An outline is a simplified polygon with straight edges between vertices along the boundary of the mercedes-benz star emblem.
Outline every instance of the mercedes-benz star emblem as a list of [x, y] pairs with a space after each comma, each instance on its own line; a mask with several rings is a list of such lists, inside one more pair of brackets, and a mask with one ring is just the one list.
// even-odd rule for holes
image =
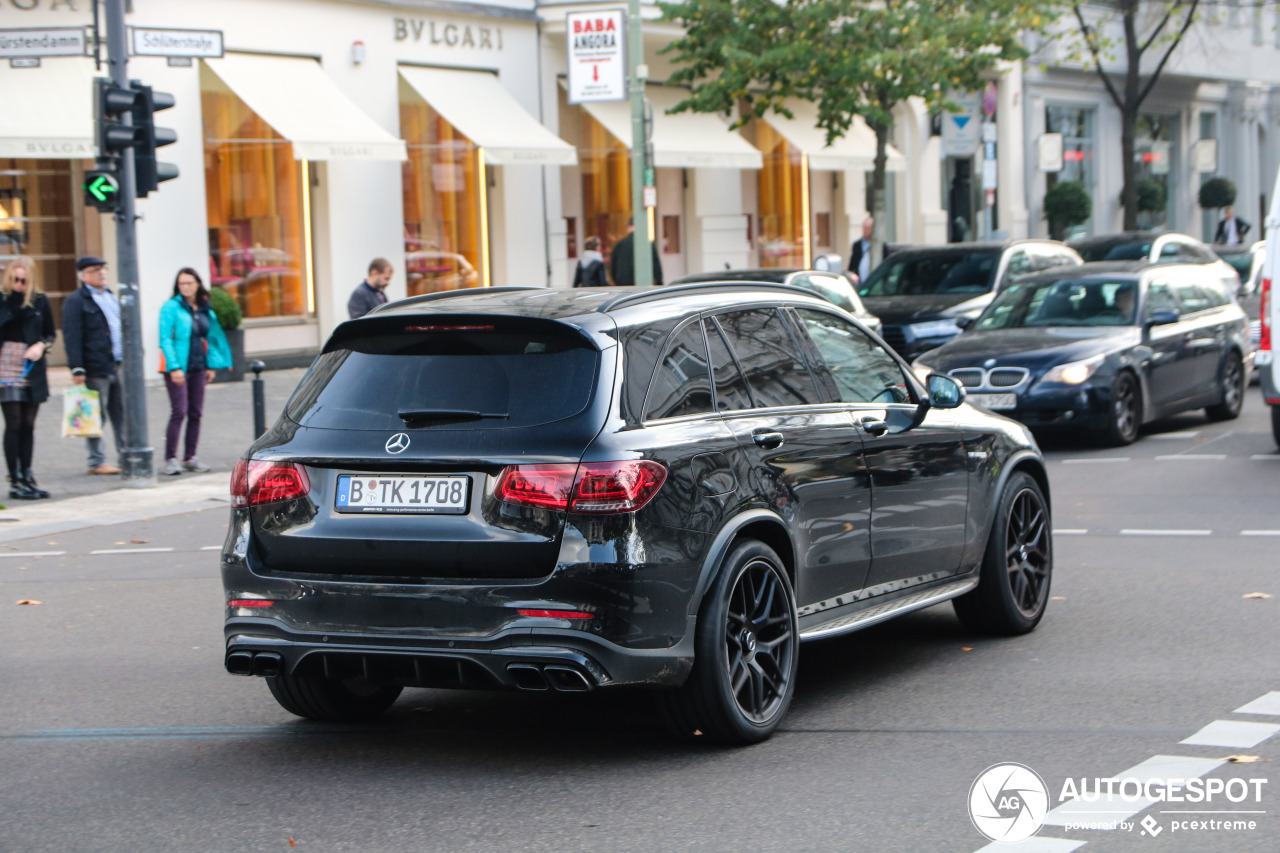
[[410, 437], [405, 433], [401, 432], [390, 437], [386, 442], [385, 449], [388, 453], [397, 454], [402, 452], [407, 449], [410, 443]]

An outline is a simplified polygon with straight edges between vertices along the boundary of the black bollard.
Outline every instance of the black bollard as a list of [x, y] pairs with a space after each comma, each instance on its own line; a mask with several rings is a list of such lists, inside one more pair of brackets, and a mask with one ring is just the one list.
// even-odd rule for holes
[[255, 439], [261, 436], [266, 430], [265, 397], [264, 382], [261, 377], [261, 373], [265, 368], [264, 362], [256, 360], [251, 363], [250, 367], [254, 374], [252, 385], [254, 416], [254, 433]]

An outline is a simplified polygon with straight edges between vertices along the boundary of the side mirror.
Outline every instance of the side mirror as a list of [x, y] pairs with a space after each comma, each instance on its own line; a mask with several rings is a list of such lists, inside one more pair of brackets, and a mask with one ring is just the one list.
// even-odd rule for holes
[[1169, 309], [1161, 309], [1152, 312], [1146, 321], [1145, 325], [1149, 327], [1178, 323], [1180, 317], [1177, 311]]
[[966, 397], [965, 389], [959, 382], [949, 376], [933, 373], [927, 377], [926, 385], [930, 406], [942, 409], [953, 409], [959, 407]]
[[959, 315], [954, 318], [954, 321], [957, 327], [962, 331], [966, 330], [972, 326], [976, 318], [966, 315]]

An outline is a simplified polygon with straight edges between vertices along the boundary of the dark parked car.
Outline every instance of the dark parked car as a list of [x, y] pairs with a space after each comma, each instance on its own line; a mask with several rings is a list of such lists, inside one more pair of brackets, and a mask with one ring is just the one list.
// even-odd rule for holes
[[1064, 244], [1042, 240], [1020, 240], [1014, 241], [906, 247], [898, 248], [880, 264], [857, 289], [867, 309], [881, 319], [884, 339], [908, 361], [958, 335], [962, 322], [973, 319], [987, 306], [996, 290], [1016, 276], [1055, 267], [1080, 265], [1082, 259]]
[[1245, 359], [1250, 352], [1246, 316], [1236, 303], [1223, 296], [1215, 281], [1199, 266], [1135, 263], [1093, 264], [1026, 278], [1005, 288], [965, 334], [916, 361], [915, 369], [949, 374], [967, 387], [972, 402], [1009, 415], [1035, 428], [1065, 428], [1094, 431], [1106, 444], [1121, 445], [1135, 441], [1142, 423], [1201, 406], [1212, 420], [1235, 419], [1241, 410], [1245, 384]]
[[843, 273], [820, 270], [786, 269], [745, 269], [693, 274], [678, 279], [671, 284], [726, 282], [768, 282], [794, 285], [814, 293], [847, 311], [869, 328], [878, 333], [881, 329], [881, 320], [866, 309], [858, 295], [852, 282]]
[[1239, 292], [1243, 278], [1208, 245], [1188, 235], [1172, 232], [1133, 231], [1073, 240], [1068, 245], [1077, 250], [1086, 262], [1146, 260], [1151, 263], [1198, 264], [1220, 287], [1225, 295], [1234, 298]]
[[763, 740], [779, 725], [793, 694], [800, 640], [830, 637], [949, 599], [968, 628], [1001, 635], [1030, 632], [1044, 613], [1053, 572], [1049, 491], [1042, 458], [1026, 427], [963, 403], [963, 388], [947, 376], [929, 376], [925, 384], [847, 313], [790, 286], [721, 283], [637, 289], [492, 288], [449, 292], [395, 302], [337, 328], [271, 429], [255, 443], [233, 473], [231, 524], [221, 562], [226, 596], [225, 667], [234, 674], [263, 676], [279, 704], [294, 714], [318, 720], [363, 720], [387, 710], [406, 686], [575, 691], [622, 685], [655, 687], [669, 724], [681, 736], [740, 743]]

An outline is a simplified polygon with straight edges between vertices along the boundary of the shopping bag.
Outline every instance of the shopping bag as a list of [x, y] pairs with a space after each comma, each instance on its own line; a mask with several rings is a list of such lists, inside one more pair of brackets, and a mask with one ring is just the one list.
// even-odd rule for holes
[[62, 429], [63, 437], [102, 437], [102, 420], [99, 393], [82, 385], [77, 385], [65, 390]]

